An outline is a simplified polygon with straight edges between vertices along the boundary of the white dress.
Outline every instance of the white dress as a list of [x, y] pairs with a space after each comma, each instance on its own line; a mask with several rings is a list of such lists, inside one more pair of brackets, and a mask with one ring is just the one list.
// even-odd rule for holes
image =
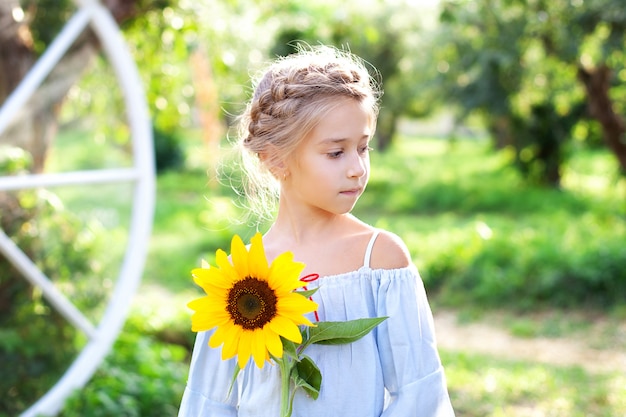
[[[414, 265], [397, 269], [370, 269], [369, 264], [372, 247], [378, 233], [374, 232], [365, 254], [364, 265], [359, 270], [337, 275], [322, 277], [308, 285], [309, 289], [320, 286], [313, 298], [319, 305], [318, 312], [320, 321], [342, 321], [367, 317], [389, 317], [366, 336], [351, 344], [331, 346], [327, 345], [312, 345], [304, 352], [310, 356], [321, 370], [322, 380], [319, 398], [315, 401], [299, 389], [294, 401], [293, 417], [454, 417], [446, 385], [445, 377], [436, 346], [432, 316], [422, 281]], [[221, 361], [221, 348], [212, 349], [208, 345], [211, 331], [198, 333], [191, 362], [189, 377], [179, 412], [179, 417], [279, 417], [280, 395], [280, 379], [278, 366], [267, 363], [261, 370], [250, 361], [240, 375], [229, 396], [228, 391], [231, 383], [236, 357], [226, 361]]]

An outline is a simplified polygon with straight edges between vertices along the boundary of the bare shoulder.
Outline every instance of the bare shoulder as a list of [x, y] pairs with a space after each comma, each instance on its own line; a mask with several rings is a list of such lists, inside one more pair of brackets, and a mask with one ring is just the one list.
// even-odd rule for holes
[[374, 244], [372, 251], [370, 265], [374, 269], [395, 269], [409, 266], [412, 262], [410, 254], [406, 245], [400, 237], [388, 231], [381, 230]]

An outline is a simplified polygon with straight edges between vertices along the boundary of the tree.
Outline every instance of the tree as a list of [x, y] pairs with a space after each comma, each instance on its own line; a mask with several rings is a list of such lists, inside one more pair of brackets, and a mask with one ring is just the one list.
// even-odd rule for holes
[[[99, 50], [99, 43], [91, 30], [86, 30], [65, 55], [33, 96], [7, 131], [0, 135], [2, 142], [19, 146], [29, 152], [33, 157], [32, 172], [43, 172], [47, 154], [58, 127], [58, 117], [61, 106], [69, 90], [81, 77], [84, 71], [91, 63]], [[75, 9], [72, 0], [6, 0], [0, 3], [0, 21], [4, 23], [0, 28], [0, 101], [4, 101], [20, 82]], [[104, 4], [111, 12], [117, 22], [123, 24], [141, 15], [154, 8], [163, 8], [169, 3], [165, 0], [105, 0]]]
[[626, 125], [624, 119], [626, 112], [626, 84], [624, 44], [626, 43], [626, 11], [622, 2], [618, 0], [594, 0], [589, 3], [589, 7], [580, 11], [574, 19], [590, 39], [589, 46], [582, 51], [583, 55], [578, 65], [578, 78], [585, 88], [589, 113], [601, 125], [605, 142], [617, 158], [622, 174], [626, 176]]
[[313, 45], [321, 43], [348, 49], [372, 65], [377, 73], [374, 74], [384, 89], [376, 134], [377, 148], [384, 151], [391, 143], [396, 133], [399, 118], [408, 114], [415, 115], [423, 115], [430, 110], [427, 106], [421, 106], [415, 103], [423, 99], [419, 92], [422, 73], [414, 71], [419, 62], [423, 62], [420, 46], [423, 42], [419, 35], [421, 22], [417, 8], [411, 7], [401, 2], [369, 2], [365, 8], [363, 2], [347, 2], [342, 4], [321, 2], [312, 3], [296, 1], [284, 4], [282, 8], [270, 10], [273, 16], [278, 15], [283, 22], [275, 40], [272, 51], [273, 55], [286, 55], [294, 52], [298, 42]]
[[[497, 148], [512, 147], [515, 152], [517, 165], [525, 175], [547, 185], [558, 187], [560, 183], [560, 169], [566, 158], [566, 150], [575, 126], [590, 123], [589, 116], [599, 119], [594, 108], [603, 108], [605, 140], [614, 145], [620, 142], [619, 123], [606, 109], [614, 107], [615, 99], [625, 101], [622, 93], [609, 98], [608, 89], [591, 89], [589, 84], [581, 85], [580, 80], [591, 79], [595, 69], [585, 70], [585, 66], [595, 59], [600, 69], [604, 62], [610, 62], [617, 74], [624, 67], [622, 46], [626, 39], [623, 30], [626, 13], [617, 12], [619, 0], [597, 0], [590, 2], [566, 2], [503, 0], [470, 2], [447, 1], [443, 4], [441, 34], [437, 51], [438, 59], [446, 65], [440, 77], [445, 95], [444, 99], [457, 104], [461, 110], [460, 118], [476, 112], [482, 116]], [[621, 146], [612, 146], [621, 165]], [[591, 105], [589, 114], [584, 111], [586, 105]], [[598, 96], [603, 96], [605, 101], [598, 101]]]

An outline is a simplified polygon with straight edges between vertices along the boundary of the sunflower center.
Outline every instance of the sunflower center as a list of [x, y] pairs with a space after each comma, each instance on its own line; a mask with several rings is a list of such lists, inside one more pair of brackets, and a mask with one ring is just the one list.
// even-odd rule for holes
[[230, 290], [228, 296], [227, 310], [236, 325], [239, 325], [248, 330], [260, 329], [275, 317], [277, 309], [277, 298], [275, 292], [271, 289], [266, 281], [261, 280], [251, 277], [247, 277], [242, 280], [236, 282]]

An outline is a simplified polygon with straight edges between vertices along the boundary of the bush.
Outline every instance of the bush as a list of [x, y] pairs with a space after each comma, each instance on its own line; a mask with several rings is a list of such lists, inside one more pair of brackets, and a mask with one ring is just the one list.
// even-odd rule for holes
[[157, 173], [162, 173], [168, 170], [172, 170], [180, 168], [184, 166], [185, 160], [184, 153], [179, 139], [177, 135], [171, 132], [166, 132], [155, 127], [153, 130], [153, 134], [155, 157], [155, 164]]
[[189, 363], [189, 356], [196, 334], [191, 332], [189, 314], [181, 307], [185, 304], [176, 297], [166, 297], [160, 292], [148, 295], [140, 297], [130, 313], [123, 331], [114, 345], [112, 351], [86, 386], [67, 400], [60, 417], [78, 417], [141, 416], [168, 417], [176, 415], [185, 386]]
[[[29, 284], [4, 256], [0, 255], [0, 360], [3, 376], [0, 380], [0, 414], [16, 415], [40, 397], [59, 379], [73, 359], [77, 349], [77, 332], [42, 296], [41, 292]], [[102, 285], [90, 285], [94, 281], [84, 278], [98, 269], [93, 260], [98, 247], [98, 240], [92, 232], [83, 228], [80, 221], [64, 209], [54, 194], [44, 190], [26, 190], [15, 192], [0, 192], [0, 226], [29, 257], [35, 260], [41, 271], [56, 284], [62, 286], [65, 294], [84, 312], [94, 312], [105, 294]], [[27, 171], [29, 164], [27, 154], [14, 148], [4, 148], [0, 153], [0, 175], [12, 175]]]
[[423, 272], [431, 289], [439, 292], [446, 303], [452, 304], [477, 302], [482, 305], [514, 307], [524, 309], [547, 306], [567, 308], [585, 306], [604, 308], [626, 302], [626, 253], [621, 236], [626, 235], [626, 225], [616, 221], [614, 229], [608, 229], [590, 216], [574, 224], [559, 224], [559, 220], [567, 221], [556, 216], [544, 221], [537, 220], [534, 227], [527, 221], [524, 228], [494, 228], [493, 235], [486, 239], [481, 238], [474, 232], [472, 236], [453, 244], [425, 265]]
[[188, 365], [185, 361], [187, 350], [181, 346], [163, 343], [135, 332], [123, 332], [114, 345], [113, 351], [95, 374], [89, 384], [68, 399], [59, 417], [137, 417], [141, 416], [162, 417], [176, 416], [185, 384]]
[[428, 290], [440, 303], [455, 306], [463, 303], [483, 306], [527, 308], [546, 306], [559, 307], [595, 306], [605, 309], [626, 302], [626, 251], [626, 225], [620, 188], [626, 181], [616, 178], [617, 165], [608, 151], [578, 149], [563, 180], [567, 186], [559, 190], [535, 186], [524, 181], [513, 167], [506, 152], [494, 153], [485, 142], [459, 141], [453, 144], [445, 141], [413, 139], [399, 144], [388, 155], [373, 154], [372, 180], [355, 213], [372, 224], [395, 231], [403, 237], [415, 258]]

